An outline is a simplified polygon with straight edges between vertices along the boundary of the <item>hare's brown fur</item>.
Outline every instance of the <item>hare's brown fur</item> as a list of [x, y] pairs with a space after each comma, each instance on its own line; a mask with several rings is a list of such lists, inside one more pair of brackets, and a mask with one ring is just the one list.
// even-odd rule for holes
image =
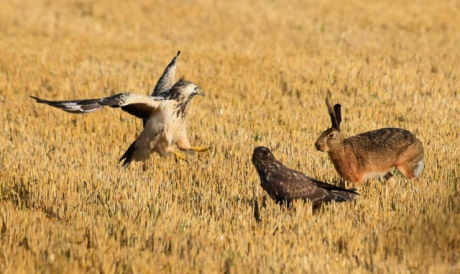
[[404, 129], [396, 128], [385, 128], [363, 133], [347, 138], [344, 137], [340, 129], [341, 117], [341, 107], [337, 104], [332, 108], [327, 99], [328, 108], [332, 123], [332, 127], [323, 132], [315, 143], [315, 145], [318, 150], [327, 152], [336, 170], [342, 178], [359, 183], [366, 179], [376, 177], [384, 176], [388, 179], [392, 176], [391, 169], [396, 168], [404, 176], [409, 179], [415, 177], [419, 177], [424, 166], [423, 161], [423, 144], [412, 133]]

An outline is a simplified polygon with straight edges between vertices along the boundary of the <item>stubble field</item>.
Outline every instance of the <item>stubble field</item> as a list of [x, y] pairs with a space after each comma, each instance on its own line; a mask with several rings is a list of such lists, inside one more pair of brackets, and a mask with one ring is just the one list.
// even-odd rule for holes
[[[41, 0], [0, 2], [0, 246], [0, 273], [154, 273], [258, 273], [366, 273], [444, 273], [460, 271], [460, 140], [460, 4], [456, 1], [251, 1], [247, 2], [179, 1], [156, 3], [149, 1], [76, 1]], [[264, 192], [250, 160], [254, 147], [261, 145], [271, 148], [276, 157], [288, 166], [330, 183], [337, 183], [339, 178], [326, 154], [316, 151], [313, 144], [320, 133], [331, 125], [324, 101], [326, 90], [331, 90], [333, 101], [342, 103], [344, 118], [342, 128], [348, 135], [388, 126], [401, 127], [412, 131], [425, 145], [425, 169], [421, 179], [410, 182], [399, 176], [395, 185], [379, 180], [370, 180], [359, 186], [360, 195], [353, 203], [329, 205], [314, 213], [309, 203], [298, 202], [288, 209], [275, 205]], [[34, 102], [29, 95], [55, 100], [103, 97], [125, 91], [149, 94], [167, 63], [181, 49], [176, 76], [198, 83], [207, 96], [193, 98], [188, 113], [188, 136], [193, 145], [213, 146], [213, 151], [188, 156], [187, 163], [152, 155], [145, 172], [138, 162], [124, 170], [117, 161], [142, 129], [141, 121], [117, 109], [107, 109], [87, 115], [74, 115]]]

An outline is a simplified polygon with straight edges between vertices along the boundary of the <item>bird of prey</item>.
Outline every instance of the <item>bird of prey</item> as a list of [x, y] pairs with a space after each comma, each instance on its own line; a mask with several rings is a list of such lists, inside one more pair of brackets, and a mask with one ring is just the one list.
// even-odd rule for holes
[[271, 151], [265, 147], [256, 147], [252, 157], [252, 161], [260, 177], [262, 187], [269, 195], [273, 199], [279, 204], [285, 202], [289, 203], [296, 199], [309, 200], [313, 203], [313, 208], [318, 208], [321, 204], [333, 201], [338, 202], [344, 202], [352, 200], [357, 193], [355, 189], [346, 189], [316, 180], [300, 172], [288, 168], [278, 161], [275, 158]]
[[132, 161], [146, 161], [152, 152], [156, 152], [162, 156], [166, 156], [171, 153], [175, 155], [177, 159], [185, 160], [185, 157], [173, 149], [174, 144], [179, 150], [186, 151], [196, 151], [200, 152], [208, 150], [211, 147], [199, 147], [191, 146], [187, 137], [186, 126], [186, 114], [187, 108], [192, 98], [197, 95], [205, 95], [197, 84], [181, 79], [174, 84], [174, 79], [176, 67], [176, 60], [180, 53], [180, 50], [168, 65], [157, 83], [151, 96], [141, 95], [133, 93], [121, 93], [106, 98], [65, 101], [50, 101], [31, 96], [36, 102], [47, 104], [71, 113], [82, 114], [93, 112], [108, 106], [114, 108], [120, 108], [124, 111], [143, 120], [144, 129], [138, 137], [129, 147], [119, 160], [123, 162], [122, 166], [128, 167]]

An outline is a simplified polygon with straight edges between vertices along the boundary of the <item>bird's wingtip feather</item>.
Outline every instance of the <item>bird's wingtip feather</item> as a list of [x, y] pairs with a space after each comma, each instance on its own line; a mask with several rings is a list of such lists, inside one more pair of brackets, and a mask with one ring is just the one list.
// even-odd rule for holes
[[30, 95], [30, 97], [38, 102], [42, 101], [40, 98]]

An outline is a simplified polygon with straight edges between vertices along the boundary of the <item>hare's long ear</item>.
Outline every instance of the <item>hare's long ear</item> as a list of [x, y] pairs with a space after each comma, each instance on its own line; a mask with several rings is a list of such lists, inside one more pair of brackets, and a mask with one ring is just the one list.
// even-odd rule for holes
[[326, 99], [326, 103], [328, 110], [328, 112], [330, 116], [332, 125], [332, 128], [334, 128], [338, 130], [340, 130], [339, 127], [339, 123], [337, 122], [335, 109], [334, 109], [330, 103], [330, 100], [328, 95]]
[[336, 104], [335, 106], [334, 104], [335, 117], [337, 125], [336, 128], [337, 129], [340, 131], [340, 126], [342, 119], [341, 110], [341, 106], [340, 104]]

